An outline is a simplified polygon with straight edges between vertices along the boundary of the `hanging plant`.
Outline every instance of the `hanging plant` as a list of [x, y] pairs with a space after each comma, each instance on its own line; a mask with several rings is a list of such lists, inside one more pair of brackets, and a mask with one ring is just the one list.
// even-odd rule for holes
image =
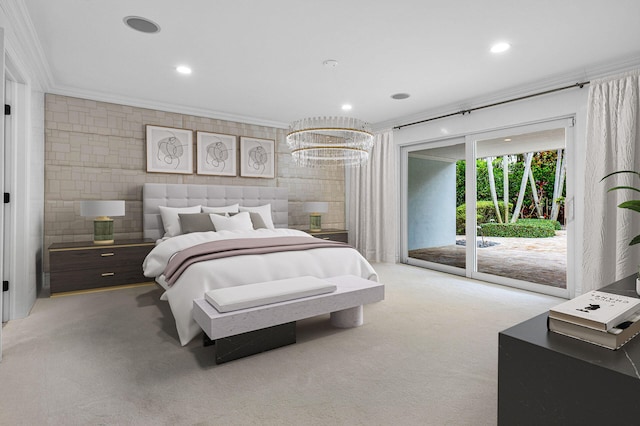
[[[618, 207], [635, 211], [640, 213], [640, 200], [630, 200], [622, 203], [618, 205]], [[615, 186], [617, 187], [609, 188], [608, 192], [616, 190], [625, 189], [640, 192], [640, 189], [630, 186]], [[634, 174], [640, 177], [640, 173], [635, 171], [617, 171], [609, 174], [602, 178], [601, 181], [613, 175], [624, 173], [629, 173]], [[634, 245], [640, 243], [640, 235], [636, 235], [631, 241], [628, 245]]]

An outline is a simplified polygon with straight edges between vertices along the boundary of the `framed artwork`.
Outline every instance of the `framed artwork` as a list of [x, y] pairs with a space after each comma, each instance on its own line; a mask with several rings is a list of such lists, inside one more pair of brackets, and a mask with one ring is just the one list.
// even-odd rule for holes
[[177, 173], [186, 174], [193, 174], [193, 131], [185, 129], [181, 129], [148, 125], [146, 125], [147, 170], [147, 172]]
[[240, 137], [240, 157], [241, 161], [240, 174], [243, 177], [275, 178], [275, 141], [267, 139], [260, 139], [248, 137]]
[[233, 176], [237, 176], [237, 141], [236, 136], [223, 134], [212, 133], [197, 131], [196, 136], [197, 170], [197, 174], [208, 175]]

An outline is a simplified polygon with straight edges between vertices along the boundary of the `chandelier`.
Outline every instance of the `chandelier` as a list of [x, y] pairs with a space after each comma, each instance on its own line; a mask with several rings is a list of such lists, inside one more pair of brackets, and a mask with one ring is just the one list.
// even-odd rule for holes
[[293, 158], [296, 164], [307, 167], [319, 167], [358, 166], [364, 164], [368, 159], [373, 143], [373, 136], [369, 124], [361, 120], [347, 117], [313, 117], [299, 120], [291, 123], [286, 139]]

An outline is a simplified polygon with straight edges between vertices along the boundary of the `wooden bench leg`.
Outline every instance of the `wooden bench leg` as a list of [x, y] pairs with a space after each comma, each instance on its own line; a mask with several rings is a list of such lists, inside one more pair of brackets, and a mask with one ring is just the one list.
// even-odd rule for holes
[[350, 328], [359, 326], [363, 324], [363, 305], [354, 307], [339, 311], [333, 312], [330, 315], [330, 320], [332, 325], [339, 328]]

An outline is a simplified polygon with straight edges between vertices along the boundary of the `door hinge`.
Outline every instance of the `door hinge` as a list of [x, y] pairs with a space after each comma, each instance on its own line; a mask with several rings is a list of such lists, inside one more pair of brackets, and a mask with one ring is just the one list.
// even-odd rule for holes
[[5, 104], [5, 115], [11, 115], [11, 105]]
[[9, 281], [3, 281], [2, 284], [2, 291], [5, 292], [9, 290]]
[[5, 204], [10, 203], [10, 193], [6, 193], [5, 191], [4, 196], [4, 202]]

